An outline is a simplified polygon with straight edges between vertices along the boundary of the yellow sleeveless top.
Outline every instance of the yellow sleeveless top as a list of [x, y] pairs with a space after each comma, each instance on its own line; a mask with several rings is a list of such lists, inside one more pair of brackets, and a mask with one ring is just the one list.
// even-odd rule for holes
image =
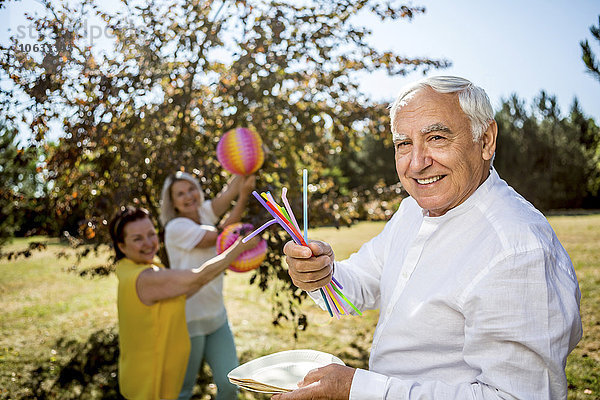
[[160, 264], [138, 264], [125, 258], [116, 262], [116, 274], [118, 278], [118, 301], [119, 339], [119, 383], [121, 394], [128, 399], [152, 400], [157, 399], [176, 399], [182, 387], [190, 350], [190, 342], [186, 324], [185, 311], [186, 299], [184, 295], [171, 299], [160, 301], [150, 306], [144, 305], [137, 296], [136, 283], [139, 274], [145, 269], [154, 267], [165, 268]]

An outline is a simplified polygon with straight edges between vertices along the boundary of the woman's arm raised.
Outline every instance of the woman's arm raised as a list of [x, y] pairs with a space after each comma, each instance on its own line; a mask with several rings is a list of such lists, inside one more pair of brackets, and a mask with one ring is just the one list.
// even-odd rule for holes
[[231, 204], [235, 197], [239, 195], [242, 183], [244, 180], [244, 176], [236, 175], [230, 179], [226, 185], [215, 197], [212, 201], [212, 205], [213, 213], [219, 218], [228, 210]]
[[228, 225], [241, 221], [241, 218], [247, 204], [250, 194], [254, 190], [256, 182], [256, 175], [250, 175], [245, 177], [244, 177], [240, 184], [239, 194], [235, 205], [226, 220], [221, 223], [220, 226], [222, 228]]

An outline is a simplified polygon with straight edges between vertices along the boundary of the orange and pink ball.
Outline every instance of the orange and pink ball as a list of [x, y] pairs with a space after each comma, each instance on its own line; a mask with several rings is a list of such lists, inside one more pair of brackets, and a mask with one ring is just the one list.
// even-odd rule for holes
[[226, 132], [221, 138], [217, 146], [216, 152], [218, 161], [220, 162], [224, 169], [234, 174], [241, 175], [248, 175], [254, 173], [262, 166], [264, 159], [264, 152], [262, 146], [262, 141], [257, 132], [248, 128], [236, 128]]
[[[267, 243], [263, 238], [257, 246], [252, 249], [242, 252], [235, 261], [230, 264], [229, 269], [236, 272], [246, 272], [258, 268], [266, 257], [267, 253]], [[241, 235], [245, 235], [253, 230], [253, 226], [250, 224], [236, 223], [225, 227], [223, 231], [217, 238], [216, 246], [217, 254], [220, 254], [232, 245]]]

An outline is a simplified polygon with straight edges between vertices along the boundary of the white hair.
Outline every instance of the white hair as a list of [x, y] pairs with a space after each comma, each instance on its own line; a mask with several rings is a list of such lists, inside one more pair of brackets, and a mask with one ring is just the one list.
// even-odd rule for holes
[[390, 106], [391, 127], [394, 127], [398, 111], [410, 100], [415, 93], [424, 88], [428, 87], [439, 93], [458, 93], [459, 104], [462, 110], [470, 120], [471, 124], [471, 129], [474, 141], [478, 141], [494, 119], [494, 113], [488, 96], [485, 91], [468, 80], [460, 77], [452, 76], [436, 76], [432, 77], [427, 77], [407, 85], [401, 89], [400, 93], [396, 99]]
[[196, 187], [200, 194], [200, 206], [204, 201], [204, 195], [201, 187], [197, 179], [191, 174], [183, 171], [179, 171], [167, 177], [163, 185], [161, 194], [160, 205], [160, 221], [164, 228], [169, 221], [177, 217], [178, 215], [172, 200], [171, 188], [174, 183], [178, 181], [188, 181]]

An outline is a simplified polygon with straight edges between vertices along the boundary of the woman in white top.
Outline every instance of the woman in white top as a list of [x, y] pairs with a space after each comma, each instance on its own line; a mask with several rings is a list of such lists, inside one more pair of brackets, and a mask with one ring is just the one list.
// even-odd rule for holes
[[[171, 269], [191, 269], [216, 255], [215, 245], [218, 234], [217, 225], [221, 217], [230, 207], [233, 200], [238, 198], [228, 217], [220, 226], [221, 227], [240, 221], [250, 194], [255, 186], [255, 176], [236, 176], [230, 180], [227, 186], [212, 200], [204, 200], [203, 192], [198, 182], [193, 175], [180, 171], [168, 177], [164, 183], [161, 196], [161, 221], [165, 229], [165, 244]], [[229, 327], [222, 294], [223, 284], [223, 273], [186, 300], [186, 319], [191, 342], [191, 350], [185, 378], [179, 399], [190, 399], [203, 358], [209, 364], [218, 390], [217, 400], [234, 399], [237, 395], [236, 387], [227, 380], [227, 373], [238, 365], [238, 361], [233, 336]]]

